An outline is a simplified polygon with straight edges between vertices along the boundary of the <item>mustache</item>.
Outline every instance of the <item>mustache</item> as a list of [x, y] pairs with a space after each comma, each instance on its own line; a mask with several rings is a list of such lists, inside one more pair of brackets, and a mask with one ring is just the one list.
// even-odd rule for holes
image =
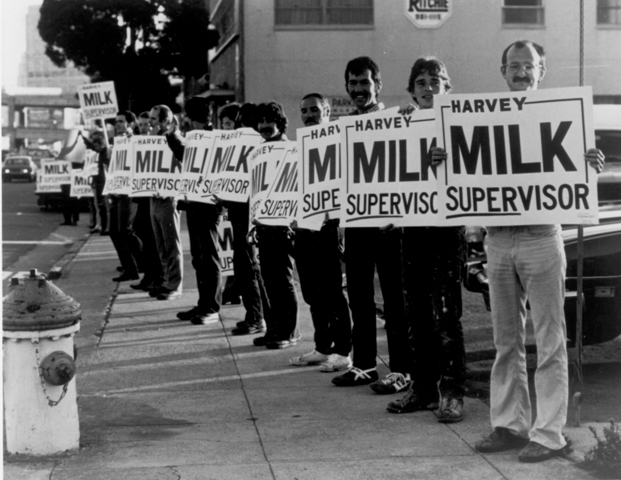
[[530, 79], [528, 77], [524, 77], [516, 76], [514, 77], [513, 78], [513, 83], [530, 83]]

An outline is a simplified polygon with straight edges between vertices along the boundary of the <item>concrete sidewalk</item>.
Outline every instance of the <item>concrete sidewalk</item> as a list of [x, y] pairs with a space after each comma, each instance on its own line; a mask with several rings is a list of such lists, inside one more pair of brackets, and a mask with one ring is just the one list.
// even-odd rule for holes
[[[189, 254], [185, 256], [185, 283], [182, 299], [157, 302], [144, 293], [135, 293], [126, 282], [115, 288], [110, 280], [118, 263], [109, 237], [91, 237], [63, 274], [59, 287], [80, 302], [93, 291], [110, 299], [99, 311], [92, 307], [76, 340], [79, 347], [77, 386], [80, 417], [81, 449], [77, 452], [42, 458], [9, 455], [4, 458], [4, 479], [120, 479], [124, 480], [195, 479], [458, 479], [565, 479], [592, 478], [576, 467], [575, 460], [595, 443], [587, 425], [566, 430], [576, 449], [575, 455], [532, 465], [518, 463], [516, 450], [507, 454], [481, 455], [474, 451], [474, 443], [490, 431], [488, 407], [479, 399], [466, 398], [464, 422], [451, 425], [438, 424], [433, 411], [394, 416], [385, 410], [387, 403], [401, 394], [379, 397], [367, 387], [341, 388], [331, 385], [332, 374], [319, 372], [317, 367], [291, 367], [287, 359], [314, 349], [312, 325], [307, 305], [300, 299], [299, 321], [303, 340], [295, 347], [275, 351], [252, 346], [253, 336], [232, 337], [229, 332], [244, 315], [243, 306], [222, 307], [222, 322], [204, 327], [176, 320], [175, 313], [195, 305], [197, 295]], [[384, 328], [378, 328], [380, 374], [388, 373], [385, 364], [387, 351]], [[183, 233], [184, 252], [189, 252], [187, 234]]]

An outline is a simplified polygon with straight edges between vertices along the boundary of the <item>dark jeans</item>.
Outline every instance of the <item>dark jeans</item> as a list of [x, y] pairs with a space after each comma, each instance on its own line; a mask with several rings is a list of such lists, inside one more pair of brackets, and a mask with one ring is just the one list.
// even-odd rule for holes
[[143, 247], [142, 242], [135, 232], [133, 226], [138, 207], [127, 195], [108, 195], [109, 207], [109, 231], [111, 239], [118, 255], [125, 274], [137, 276], [142, 266], [142, 251]]
[[402, 231], [399, 227], [388, 231], [368, 228], [345, 228], [345, 253], [348, 294], [353, 323], [353, 362], [355, 367], [365, 370], [376, 367], [377, 344], [376, 333], [376, 306], [374, 300], [374, 275], [376, 267], [384, 300], [384, 311], [389, 357], [389, 364], [391, 372], [410, 373], [412, 365], [412, 356], [407, 338], [407, 329], [403, 291], [401, 258], [402, 248]]
[[259, 246], [261, 273], [265, 286], [271, 309], [270, 317], [266, 319], [267, 327], [266, 335], [277, 340], [292, 339], [298, 337], [297, 320], [297, 313], [298, 303], [293, 278], [293, 239], [289, 236], [287, 227], [269, 226], [258, 226], [257, 231]]
[[217, 227], [219, 219], [219, 209], [214, 205], [188, 201], [186, 208], [188, 231], [190, 239], [190, 248], [192, 260], [192, 265], [195, 271], [199, 296], [197, 307], [205, 314], [220, 312], [221, 282], [220, 257], [217, 249], [218, 235]]
[[160, 286], [163, 282], [163, 271], [156, 243], [150, 215], [150, 198], [134, 198], [133, 201], [137, 206], [137, 212], [133, 224], [136, 233], [142, 242], [142, 264], [144, 275], [142, 281], [146, 285], [151, 285]]
[[404, 229], [403, 253], [404, 271], [404, 284], [406, 296], [406, 314], [409, 324], [409, 338], [415, 357], [414, 368], [412, 375], [415, 387], [423, 394], [434, 394], [437, 390], [438, 381], [440, 392], [445, 396], [463, 397], [465, 377], [465, 351], [462, 325], [460, 320], [462, 313], [461, 278], [465, 260], [466, 245], [463, 227], [409, 227]]
[[319, 352], [325, 354], [335, 353], [345, 356], [349, 355], [351, 348], [351, 322], [348, 304], [343, 292], [342, 284], [341, 257], [342, 248], [338, 236], [338, 222], [330, 221], [324, 225], [320, 231], [314, 231], [302, 229], [296, 231], [294, 253], [303, 298], [309, 305], [314, 328], [315, 349]]
[[164, 275], [163, 287], [170, 291], [182, 291], [183, 267], [182, 249], [180, 237], [180, 213], [176, 208], [176, 201], [171, 197], [162, 198], [150, 197], [150, 203], [151, 208], [150, 212], [153, 231], [162, 268]]
[[78, 198], [70, 196], [71, 185], [67, 184], [61, 184], [61, 192], [63, 196], [62, 213], [63, 213], [64, 223], [70, 224], [79, 221], [79, 202]]
[[264, 319], [269, 319], [270, 313], [269, 302], [260, 269], [252, 245], [248, 244], [247, 239], [249, 220], [249, 203], [234, 203], [230, 202], [227, 206], [229, 218], [231, 222], [233, 231], [233, 260], [235, 284], [235, 288], [241, 296], [246, 312], [245, 321], [254, 325]]

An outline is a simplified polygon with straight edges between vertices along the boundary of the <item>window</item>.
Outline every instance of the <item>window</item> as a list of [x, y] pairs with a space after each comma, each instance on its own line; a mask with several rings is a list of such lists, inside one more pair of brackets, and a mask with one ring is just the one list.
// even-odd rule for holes
[[502, 20], [503, 24], [518, 25], [522, 26], [527, 25], [544, 25], [544, 13], [543, 0], [504, 0]]
[[275, 0], [275, 25], [280, 26], [310, 27], [319, 26], [368, 26], [373, 25], [373, 0]]
[[621, 25], [621, 0], [597, 0], [597, 25]]

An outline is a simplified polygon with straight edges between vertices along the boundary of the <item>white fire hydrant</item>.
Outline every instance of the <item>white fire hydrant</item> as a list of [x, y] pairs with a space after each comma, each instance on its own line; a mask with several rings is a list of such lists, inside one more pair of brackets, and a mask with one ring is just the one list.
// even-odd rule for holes
[[81, 309], [79, 304], [34, 270], [30, 270], [30, 276], [23, 279], [12, 279], [10, 292], [3, 300], [3, 363], [6, 446], [9, 453], [45, 455], [77, 449], [79, 445], [79, 423], [75, 384], [74, 335], [79, 329]]

